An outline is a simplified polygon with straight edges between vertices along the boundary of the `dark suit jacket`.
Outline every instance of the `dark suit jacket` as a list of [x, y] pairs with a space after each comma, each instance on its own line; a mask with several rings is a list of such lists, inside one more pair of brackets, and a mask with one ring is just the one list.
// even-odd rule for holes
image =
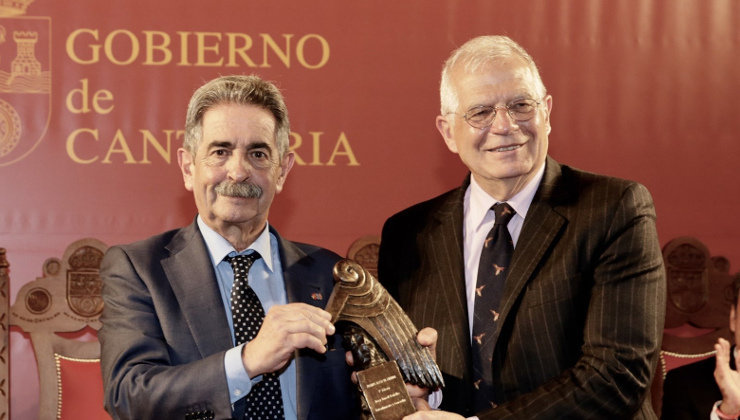
[[[655, 226], [655, 211], [648, 190], [636, 183], [583, 172], [561, 165], [548, 157], [544, 177], [529, 209], [511, 263], [502, 301], [501, 321], [493, 361], [496, 408], [477, 415], [482, 419], [505, 418], [655, 418], [648, 394], [660, 345], [665, 306], [665, 274]], [[472, 415], [471, 349], [466, 306], [463, 252], [463, 200], [466, 185], [405, 210], [388, 219], [383, 229], [379, 261], [379, 279], [420, 328], [430, 326], [438, 330], [437, 360], [446, 381], [441, 409]]]
[[[106, 408], [115, 418], [134, 419], [232, 418], [232, 411], [224, 368], [224, 352], [233, 347], [231, 336], [213, 268], [197, 224], [162, 234], [137, 243], [110, 248], [102, 263], [103, 296], [105, 303], [99, 337], [102, 348], [102, 365]], [[295, 359], [297, 378], [297, 407], [299, 419], [345, 419], [359, 417], [359, 403], [350, 379], [351, 372], [345, 361], [340, 336], [330, 337], [331, 350], [323, 356], [309, 350], [301, 350]], [[314, 246], [289, 242], [272, 231], [278, 239], [288, 302], [303, 302], [324, 308], [333, 288], [332, 266], [340, 257], [331, 252]], [[243, 413], [243, 404], [236, 403], [235, 414]]]
[[[667, 373], [663, 386], [663, 401], [661, 418], [668, 420], [681, 420], [708, 419], [713, 408], [714, 403], [722, 399], [722, 395], [714, 377], [716, 362], [715, 357], [710, 358], [673, 369]], [[731, 368], [735, 369], [734, 357], [731, 357]]]

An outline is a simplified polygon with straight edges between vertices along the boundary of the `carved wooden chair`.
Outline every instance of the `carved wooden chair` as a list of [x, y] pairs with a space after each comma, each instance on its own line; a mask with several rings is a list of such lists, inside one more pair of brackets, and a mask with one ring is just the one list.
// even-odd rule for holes
[[[95, 333], [100, 327], [99, 317], [103, 307], [99, 267], [107, 246], [99, 240], [88, 238], [74, 242], [68, 246], [62, 258], [49, 258], [42, 264], [43, 276], [23, 286], [10, 310], [10, 324], [17, 326], [30, 335], [38, 366], [40, 398], [39, 420], [56, 419], [111, 419], [103, 409], [103, 392], [100, 368], [100, 346]], [[91, 328], [93, 340], [84, 341], [68, 338]]]
[[374, 276], [377, 278], [378, 257], [380, 242], [380, 237], [376, 235], [367, 235], [359, 238], [352, 243], [349, 248], [347, 254], [347, 258], [355, 261], [361, 265]]
[[9, 384], [8, 380], [9, 368], [8, 358], [9, 332], [8, 312], [9, 304], [9, 264], [6, 258], [6, 250], [0, 247], [0, 327], [2, 334], [2, 341], [0, 351], [0, 420], [7, 420], [9, 417]]
[[662, 391], [663, 381], [668, 371], [674, 368], [714, 356], [714, 345], [719, 337], [734, 341], [733, 335], [729, 330], [729, 314], [732, 301], [732, 291], [733, 277], [730, 273], [730, 264], [726, 258], [718, 256], [712, 257], [704, 244], [694, 237], [679, 237], [666, 244], [662, 250], [666, 269], [667, 287], [666, 320], [660, 359], [652, 389], [652, 400], [655, 411], [660, 416], [662, 405]]

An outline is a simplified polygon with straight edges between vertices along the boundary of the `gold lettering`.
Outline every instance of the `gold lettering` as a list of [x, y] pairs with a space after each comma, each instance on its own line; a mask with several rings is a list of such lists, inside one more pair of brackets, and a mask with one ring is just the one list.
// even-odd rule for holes
[[[236, 58], [237, 53], [241, 57], [242, 61], [249, 67], [256, 67], [256, 65], [252, 59], [247, 55], [246, 51], [250, 49], [253, 43], [251, 37], [242, 33], [225, 33], [228, 41], [228, 60], [226, 66], [229, 67], [237, 67]], [[241, 46], [237, 46], [237, 42], [240, 38], [243, 42]]]
[[[111, 32], [106, 38], [104, 44], [104, 50], [107, 57], [112, 63], [120, 66], [129, 65], [135, 61], [138, 56], [140, 49], [139, 41], [133, 33], [127, 30], [122, 29]], [[123, 60], [119, 60], [114, 56], [113, 45], [115, 38], [120, 34], [121, 34], [128, 38], [130, 42], [130, 54], [128, 58]]]
[[345, 133], [341, 132], [334, 147], [330, 157], [326, 163], [322, 163], [321, 158], [321, 136], [325, 133], [318, 131], [309, 132], [312, 139], [311, 146], [311, 154], [312, 160], [307, 164], [305, 160], [298, 154], [298, 149], [304, 146], [303, 142], [303, 138], [299, 133], [291, 132], [290, 137], [292, 142], [289, 148], [294, 154], [296, 164], [300, 166], [325, 166], [336, 166], [335, 159], [339, 156], [346, 156], [348, 161], [346, 166], [361, 166], [352, 149], [349, 141]]
[[304, 166], [306, 164], [304, 160], [300, 157], [296, 151], [296, 149], [300, 148], [302, 144], [302, 138], [300, 134], [294, 132], [290, 132], [290, 137], [294, 140], [289, 147], [290, 151], [294, 152], [295, 159], [295, 163], [300, 166]]
[[143, 134], [142, 139], [143, 155], [142, 160], [138, 163], [143, 163], [150, 164], [151, 162], [148, 157], [148, 149], [147, 145], [151, 144], [167, 164], [170, 164], [171, 154], [171, 145], [172, 135], [175, 134], [176, 138], [181, 138], [184, 134], [184, 130], [164, 130], [166, 137], [166, 148], [159, 143], [154, 135], [148, 130], [139, 130]]
[[[214, 52], [218, 58], [219, 52], [219, 42], [221, 39], [221, 34], [216, 32], [197, 32], [196, 34], [197, 60], [196, 65], [203, 66], [222, 66], [223, 60], [222, 56], [218, 60], [210, 62], [206, 61], [206, 52]], [[208, 45], [206, 44], [207, 38], [215, 38], [216, 42], [217, 43]]]
[[81, 28], [74, 31], [68, 36], [66, 43], [66, 48], [68, 56], [75, 62], [79, 64], [90, 64], [97, 63], [99, 59], [100, 44], [89, 44], [91, 55], [89, 59], [80, 58], [76, 52], [75, 45], [78, 36], [84, 34], [92, 35], [94, 40], [98, 42], [98, 31], [94, 30]]
[[180, 61], [176, 64], [179, 66], [193, 66], [188, 60], [188, 38], [190, 32], [177, 31], [180, 38]]
[[[309, 34], [300, 38], [296, 47], [296, 57], [300, 64], [309, 69], [317, 69], [323, 67], [328, 62], [330, 54], [330, 48], [328, 43], [325, 38], [317, 34]], [[305, 58], [305, 44], [312, 39], [318, 40], [321, 48], [321, 59], [315, 64], [309, 64]]]
[[[111, 139], [104, 157], [100, 159], [103, 155], [97, 151], [90, 152], [88, 138], [96, 142], [100, 141], [100, 133], [98, 129], [84, 128], [75, 129], [66, 139], [66, 152], [73, 162], [81, 164], [90, 164], [96, 162], [104, 164], [154, 164], [154, 156], [159, 156], [162, 162], [168, 165], [172, 164], [172, 146], [173, 140], [177, 144], [182, 142], [184, 135], [184, 130], [164, 129], [160, 131], [154, 131], [147, 129], [139, 129], [138, 132], [141, 137], [141, 150], [137, 146], [133, 151], [126, 136], [121, 129], [117, 129]], [[361, 166], [352, 149], [346, 133], [341, 132], [326, 163], [321, 161], [321, 142], [324, 132], [318, 131], [309, 131], [312, 142], [304, 144], [302, 134], [295, 132], [290, 133], [291, 143], [289, 149], [294, 153], [296, 164], [300, 166], [336, 166], [340, 156], [345, 156], [347, 160], [344, 166]], [[311, 162], [306, 162], [298, 153], [299, 149], [305, 156], [306, 151], [300, 148], [311, 147]], [[121, 155], [117, 159], [115, 155]]]
[[108, 114], [114, 109], [114, 105], [112, 103], [109, 107], [105, 108], [99, 103], [104, 102], [113, 102], [113, 95], [111, 91], [104, 89], [96, 91], [93, 97], [93, 108], [97, 114]]
[[[120, 129], [117, 130], [112, 142], [105, 157], [101, 162], [105, 164], [109, 164], [113, 162], [109, 159], [113, 153], [119, 153], [125, 156], [124, 164], [135, 164], [136, 162], [123, 134]], [[116, 145], [120, 145], [120, 147], [116, 149]]]
[[264, 33], [259, 35], [263, 38], [263, 61], [261, 67], [271, 67], [268, 61], [268, 47], [274, 52], [283, 63], [286, 68], [290, 68], [290, 40], [293, 35], [291, 34], [283, 34], [283, 38], [285, 39], [285, 50], [281, 50], [280, 48], [274, 40], [269, 34]]
[[309, 166], [318, 166], [322, 165], [320, 158], [320, 137], [324, 132], [308, 132], [311, 134], [313, 141], [313, 156], [312, 154], [313, 159]]
[[[82, 88], [77, 88], [73, 89], [67, 94], [66, 101], [66, 106], [69, 111], [76, 114], [85, 113], [89, 112], [87, 93], [88, 93], [88, 79], [81, 79]], [[81, 102], [79, 107], [75, 106], [75, 97], [79, 97]]]
[[[334, 159], [336, 156], [341, 155], [347, 156], [349, 160], [348, 166], [360, 166], [352, 150], [348, 140], [345, 133], [341, 132], [333, 151], [326, 165], [329, 166], [335, 166]], [[339, 151], [341, 145], [344, 151]]]
[[[88, 79], [81, 79], [80, 82], [82, 87], [73, 89], [69, 92], [66, 98], [66, 107], [70, 112], [78, 114], [84, 114], [90, 112], [91, 110], [88, 103], [89, 97]], [[109, 107], [105, 108], [102, 103], [105, 102], [111, 102], [113, 99], [113, 94], [110, 90], [102, 89], [94, 92], [92, 99], [92, 106], [94, 111], [99, 114], [109, 114], [115, 106], [111, 104]], [[79, 98], [80, 106], [76, 106], [75, 101], [75, 97]]]
[[[172, 51], [168, 48], [171, 42], [169, 34], [159, 31], [143, 31], [145, 35], [146, 58], [143, 64], [146, 65], [164, 65], [170, 63], [172, 60]], [[155, 51], [161, 52], [163, 57], [160, 61], [155, 61], [154, 56]], [[155, 37], [159, 37], [161, 41], [158, 45], [155, 41]]]
[[69, 157], [75, 162], [81, 164], [89, 164], [95, 162], [98, 158], [97, 156], [89, 159], [83, 159], [79, 157], [75, 150], [75, 143], [79, 134], [84, 133], [92, 134], [92, 138], [96, 141], [98, 141], [98, 131], [93, 129], [80, 128], [74, 131], [67, 137], [66, 146], [66, 150]]
[[[308, 69], [316, 69], [324, 67], [330, 59], [330, 46], [326, 38], [318, 34], [308, 34], [301, 36], [294, 45], [295, 34], [277, 34], [259, 33], [261, 41], [257, 46], [250, 35], [243, 33], [200, 32], [178, 31], [172, 33], [156, 30], [143, 30], [137, 33], [126, 29], [116, 29], [106, 34], [100, 33], [98, 29], [81, 28], [71, 31], [66, 40], [66, 51], [71, 60], [79, 64], [95, 64], [103, 60], [121, 66], [137, 63], [146, 66], [161, 66], [173, 63], [178, 66], [229, 67], [260, 67], [269, 68], [277, 64], [289, 68], [297, 63]], [[258, 65], [252, 58], [261, 56], [262, 60]], [[253, 47], [259, 47], [262, 51], [253, 51]]]

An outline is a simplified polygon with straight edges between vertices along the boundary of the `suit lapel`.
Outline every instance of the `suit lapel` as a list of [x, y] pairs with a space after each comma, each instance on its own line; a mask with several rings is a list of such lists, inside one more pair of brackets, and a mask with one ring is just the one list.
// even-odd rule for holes
[[[428, 312], [429, 305], [434, 304], [435, 322], [431, 325], [449, 330], [454, 339], [440, 343], [437, 352], [438, 361], [444, 366], [446, 371], [456, 377], [465, 379], [469, 376], [470, 364], [470, 344], [465, 287], [463, 245], [463, 198], [470, 180], [466, 180], [462, 186], [451, 193], [434, 213], [434, 222], [429, 225], [427, 233], [419, 236], [425, 241], [418, 244], [422, 257], [428, 260], [425, 264], [431, 269], [423, 273], [426, 292], [422, 288], [417, 292], [423, 300], [418, 306], [421, 311]], [[432, 296], [438, 297], [437, 301], [432, 301]], [[425, 293], [432, 293], [427, 297]]]
[[501, 316], [503, 325], [505, 324], [517, 299], [520, 295], [535, 271], [558, 236], [566, 222], [565, 218], [554, 209], [555, 194], [561, 181], [561, 174], [560, 165], [548, 156], [542, 181], [528, 211], [511, 263], [511, 268], [507, 278], [504, 292]]
[[[310, 304], [323, 308], [332, 290], [323, 290], [315, 274], [311, 272], [312, 258], [291, 242], [283, 239], [275, 230], [271, 228], [272, 232], [278, 240], [281, 262], [288, 303], [301, 302]], [[311, 409], [311, 404], [314, 400], [314, 392], [318, 391], [312, 383], [320, 372], [316, 369], [316, 363], [312, 363], [309, 357], [300, 357], [300, 351], [296, 351], [294, 356], [296, 371], [296, 403], [298, 420], [306, 418]]]
[[321, 283], [311, 271], [312, 266], [311, 264], [312, 258], [291, 242], [283, 239], [275, 231], [271, 229], [273, 233], [278, 239], [285, 286], [288, 302], [301, 302], [311, 304], [315, 306], [324, 307], [317, 302], [325, 302], [331, 293], [331, 290], [324, 290]]
[[181, 309], [181, 314], [186, 320], [199, 351], [204, 358], [219, 351], [227, 350], [233, 346], [232, 340], [211, 260], [204, 242], [195, 223], [181, 230], [173, 239], [167, 248], [171, 253], [169, 257], [162, 260], [161, 264]]

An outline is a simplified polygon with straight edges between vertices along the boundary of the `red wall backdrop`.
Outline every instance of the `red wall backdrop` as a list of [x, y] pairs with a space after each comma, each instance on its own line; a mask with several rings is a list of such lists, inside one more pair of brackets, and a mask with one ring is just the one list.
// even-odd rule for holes
[[[343, 254], [354, 239], [365, 234], [378, 234], [385, 218], [396, 211], [460, 184], [466, 169], [447, 151], [433, 124], [438, 111], [437, 88], [441, 64], [451, 50], [476, 34], [507, 34], [519, 42], [537, 59], [546, 86], [554, 99], [550, 153], [555, 159], [581, 168], [641, 181], [655, 196], [661, 243], [679, 235], [693, 235], [706, 243], [713, 254], [728, 256], [736, 272], [740, 263], [740, 178], [736, 175], [740, 153], [738, 103], [740, 88], [740, 2], [729, 0], [693, 0], [613, 1], [561, 0], [502, 1], [408, 0], [393, 2], [328, 0], [320, 2], [269, 1], [77, 1], [28, 0], [29, 6], [12, 17], [0, 1], [0, 127], [0, 246], [6, 247], [11, 265], [11, 300], [23, 284], [41, 275], [41, 265], [48, 256], [61, 256], [68, 242], [90, 235], [110, 244], [132, 241], [191, 222], [195, 212], [191, 195], [184, 190], [174, 154], [180, 144], [188, 96], [204, 81], [226, 73], [256, 73], [275, 82], [284, 90], [292, 121], [293, 141], [300, 160], [273, 206], [270, 222], [288, 239], [317, 243]], [[14, 419], [36, 419], [38, 382], [29, 338], [15, 329], [11, 333], [11, 414]], [[28, 78], [12, 63], [28, 63], [29, 45], [42, 74]]]

